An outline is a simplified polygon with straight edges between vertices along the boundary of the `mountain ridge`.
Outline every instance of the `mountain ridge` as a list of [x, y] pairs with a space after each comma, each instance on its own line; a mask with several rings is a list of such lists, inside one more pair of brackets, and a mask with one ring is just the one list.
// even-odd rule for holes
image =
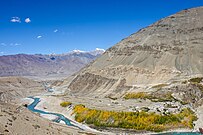
[[[68, 90], [76, 94], [85, 93], [88, 95], [95, 95], [98, 93], [104, 96], [111, 95], [121, 95], [130, 90], [144, 89], [151, 86], [151, 85], [166, 84], [176, 81], [185, 80], [194, 77], [203, 76], [203, 35], [203, 7], [199, 7], [181, 11], [162, 19], [122, 40], [112, 47], [106, 50], [104, 54], [95, 61], [90, 64], [77, 74], [69, 85]], [[89, 80], [84, 83], [83, 80]], [[113, 84], [110, 80], [113, 80]]]
[[33, 76], [40, 77], [44, 78], [44, 77], [48, 78], [51, 77], [52, 78], [57, 77], [55, 78], [65, 77], [69, 76], [78, 71], [82, 68], [87, 64], [91, 62], [101, 55], [104, 51], [98, 50], [93, 50], [95, 51], [85, 52], [70, 52], [66, 54], [60, 54], [62, 55], [54, 54], [50, 54], [46, 55], [40, 54], [24, 54], [8, 55], [0, 56], [0, 76]]

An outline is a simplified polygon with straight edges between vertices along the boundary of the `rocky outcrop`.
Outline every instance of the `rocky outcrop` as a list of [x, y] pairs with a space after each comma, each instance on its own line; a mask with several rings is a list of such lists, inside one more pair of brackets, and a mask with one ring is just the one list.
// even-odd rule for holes
[[193, 106], [194, 107], [201, 106], [203, 103], [203, 85], [201, 84], [194, 84], [188, 83], [190, 84], [184, 84], [180, 85], [170, 88], [170, 90], [174, 93], [173, 95], [176, 99], [181, 101], [181, 102], [185, 104], [189, 104]]
[[26, 98], [26, 97], [35, 95], [40, 93], [44, 91], [44, 88], [41, 82], [34, 81], [26, 78], [18, 77], [0, 77], [0, 102], [12, 102], [16, 103], [16, 101], [20, 100], [22, 98]]
[[88, 95], [86, 96], [94, 95], [100, 97], [104, 97], [104, 96], [108, 97], [112, 97], [112, 98], [117, 95], [123, 94], [124, 91], [129, 89], [132, 87], [126, 85], [126, 80], [124, 79], [120, 80], [120, 79], [107, 78], [102, 76], [89, 73], [85, 73], [77, 76], [76, 77], [70, 84], [68, 88], [72, 90], [71, 93], [77, 95], [83, 96]]
[[[78, 75], [71, 83], [69, 86], [70, 89], [73, 90], [74, 95], [75, 94], [79, 94], [86, 95], [94, 93], [98, 88], [101, 89], [110, 89], [114, 84], [115, 83], [118, 81], [114, 79], [110, 79], [103, 77], [102, 76], [88, 73], [86, 73], [84, 74]], [[83, 91], [85, 92], [82, 92]]]

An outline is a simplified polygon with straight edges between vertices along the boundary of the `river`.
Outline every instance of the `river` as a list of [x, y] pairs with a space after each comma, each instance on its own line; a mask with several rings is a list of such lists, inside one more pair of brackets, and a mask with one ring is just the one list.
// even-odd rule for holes
[[30, 110], [30, 111], [41, 114], [48, 114], [57, 116], [57, 119], [53, 120], [53, 121], [58, 123], [62, 121], [67, 125], [70, 126], [76, 127], [80, 129], [81, 129], [81, 128], [71, 123], [75, 123], [74, 122], [64, 116], [64, 115], [56, 113], [48, 112], [36, 109], [35, 110], [36, 105], [40, 102], [40, 98], [29, 97], [29, 98], [34, 100], [30, 105], [29, 104], [27, 108]]

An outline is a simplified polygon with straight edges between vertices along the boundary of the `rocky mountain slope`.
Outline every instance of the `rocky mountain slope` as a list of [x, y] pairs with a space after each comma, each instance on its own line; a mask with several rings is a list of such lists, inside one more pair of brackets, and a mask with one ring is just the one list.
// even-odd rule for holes
[[34, 55], [20, 54], [14, 55], [0, 56], [0, 76], [28, 76], [49, 77], [62, 77], [66, 76], [66, 77], [78, 71], [86, 65], [95, 59], [103, 53], [104, 53], [104, 49], [98, 49], [98, 47], [95, 51], [85, 52], [86, 51], [75, 50], [69, 53], [65, 54], [55, 55], [57, 54], [45, 55], [38, 54]]
[[83, 131], [81, 131], [75, 128], [60, 124], [52, 122], [49, 120], [43, 118], [38, 114], [33, 113], [26, 108], [22, 106], [10, 104], [8, 103], [1, 103], [0, 101], [0, 134], [3, 135], [37, 135], [35, 134], [42, 135], [46, 135], [44, 134], [51, 135], [77, 135], [86, 135], [90, 134], [90, 133]]
[[[76, 95], [98, 96], [102, 97], [111, 96], [120, 97], [127, 92], [134, 91], [149, 91], [149, 88], [162, 84], [164, 87], [175, 82], [180, 82], [195, 77], [203, 77], [203, 7], [197, 7], [199, 8], [187, 9], [167, 17], [143, 29], [142, 29], [126, 38], [107, 50], [104, 54], [77, 74], [68, 85], [68, 91], [70, 91]], [[174, 89], [179, 89], [174, 86]]]
[[36, 95], [45, 91], [43, 86], [41, 82], [35, 81], [34, 81], [30, 79], [19, 77], [0, 77], [0, 102], [12, 102], [16, 103], [18, 101], [22, 98], [25, 98], [31, 96]]

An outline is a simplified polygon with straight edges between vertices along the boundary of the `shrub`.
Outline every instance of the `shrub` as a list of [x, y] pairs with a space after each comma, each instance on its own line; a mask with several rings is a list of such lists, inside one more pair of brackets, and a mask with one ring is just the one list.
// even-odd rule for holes
[[71, 102], [65, 101], [63, 102], [62, 103], [61, 101], [60, 106], [65, 107], [66, 107], [72, 104]]
[[167, 92], [167, 93], [161, 95], [161, 96], [157, 94], [151, 94], [144, 92], [140, 92], [136, 93], [129, 93], [124, 96], [125, 99], [148, 99], [152, 101], [153, 102], [165, 102], [170, 101], [168, 102], [175, 101], [177, 100], [173, 97], [171, 92]]
[[200, 83], [203, 79], [203, 77], [195, 77], [197, 78], [192, 78], [188, 81], [191, 82], [196, 83]]
[[168, 86], [168, 84], [159, 84], [154, 86], [151, 88], [161, 89], [163, 87]]

